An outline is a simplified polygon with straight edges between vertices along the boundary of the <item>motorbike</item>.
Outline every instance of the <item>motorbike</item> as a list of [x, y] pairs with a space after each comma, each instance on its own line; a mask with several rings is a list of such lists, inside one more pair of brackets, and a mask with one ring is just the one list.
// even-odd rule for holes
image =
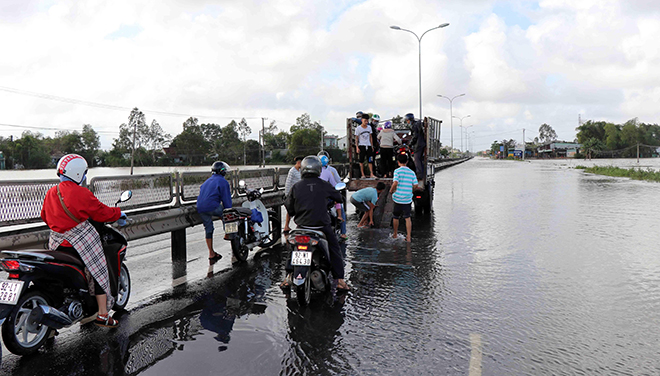
[[280, 229], [281, 223], [275, 211], [267, 209], [260, 199], [264, 191], [262, 187], [259, 190], [246, 188], [245, 181], [241, 180], [239, 183], [239, 191], [246, 193], [247, 200], [239, 207], [227, 208], [223, 210], [223, 221], [228, 240], [231, 242], [232, 251], [236, 259], [242, 262], [246, 261], [249, 253], [254, 247], [259, 246], [263, 248], [268, 248], [275, 244], [280, 237]]
[[[300, 226], [290, 232], [288, 241], [293, 248], [291, 252], [291, 265], [293, 269], [292, 279], [293, 285], [296, 291], [296, 298], [300, 306], [305, 306], [309, 304], [311, 300], [312, 289], [319, 292], [327, 292], [331, 291], [332, 285], [330, 278], [331, 267], [329, 249], [327, 240], [323, 232], [316, 229]], [[346, 183], [340, 182], [334, 188], [340, 191], [346, 189]], [[334, 208], [334, 201], [328, 205], [329, 212]], [[335, 223], [339, 222], [337, 219]]]
[[411, 169], [415, 173], [416, 169], [414, 161], [414, 153], [411, 148], [407, 145], [403, 144], [399, 146], [399, 147], [395, 149], [395, 158], [400, 154], [405, 154], [407, 157], [408, 162], [407, 163], [407, 167]]
[[[88, 281], [85, 275], [85, 263], [78, 257], [66, 252], [45, 250], [0, 251], [0, 268], [8, 273], [8, 279], [0, 281], [0, 320], [2, 337], [8, 350], [17, 355], [26, 355], [34, 353], [52, 336], [54, 330], [71, 326], [79, 321], [96, 313], [98, 309], [96, 298], [88, 293]], [[90, 221], [100, 236], [108, 268], [111, 291], [115, 300], [114, 311], [124, 310], [130, 296], [131, 290], [130, 274], [124, 262], [128, 243], [125, 237], [107, 224]], [[131, 191], [124, 191], [115, 205], [130, 199], [132, 195]]]

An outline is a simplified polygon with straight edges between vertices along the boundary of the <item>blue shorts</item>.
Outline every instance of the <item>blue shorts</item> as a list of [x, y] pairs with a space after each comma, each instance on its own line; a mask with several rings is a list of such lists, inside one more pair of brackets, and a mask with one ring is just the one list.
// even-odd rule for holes
[[223, 207], [221, 203], [218, 208], [213, 211], [207, 212], [200, 212], [199, 214], [202, 220], [205, 229], [205, 233], [206, 239], [212, 239], [214, 230], [213, 218], [214, 216], [222, 218], [223, 212]]

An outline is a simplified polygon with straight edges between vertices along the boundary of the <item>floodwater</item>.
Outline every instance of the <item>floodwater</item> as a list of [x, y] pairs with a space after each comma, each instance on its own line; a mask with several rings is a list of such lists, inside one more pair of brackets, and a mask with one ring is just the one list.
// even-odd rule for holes
[[384, 374], [477, 375], [650, 375], [660, 373], [660, 261], [658, 223], [660, 216], [660, 184], [591, 175], [569, 167], [565, 161], [516, 162], [477, 159], [437, 172], [433, 216], [413, 219], [413, 244], [387, 239], [388, 229], [356, 229], [356, 216], [349, 211], [349, 240], [346, 244], [347, 278], [353, 290], [330, 307], [324, 299], [315, 299], [307, 309], [286, 298], [277, 286], [284, 276], [282, 251], [278, 249], [258, 255], [246, 265], [220, 272], [207, 279], [175, 288], [172, 292], [133, 308], [122, 319], [122, 327], [115, 331], [84, 327], [77, 336], [59, 339], [36, 357], [20, 359], [3, 353], [2, 372], [17, 375], [111, 374], [116, 375], [380, 375]]

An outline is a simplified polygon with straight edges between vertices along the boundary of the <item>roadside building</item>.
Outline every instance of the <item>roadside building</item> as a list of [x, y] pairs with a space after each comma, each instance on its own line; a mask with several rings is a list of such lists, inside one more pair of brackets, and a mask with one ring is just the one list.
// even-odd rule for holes
[[342, 150], [346, 151], [347, 149], [347, 136], [343, 136], [337, 140], [337, 147]]
[[324, 148], [337, 148], [338, 146], [338, 136], [336, 135], [324, 135], [323, 139]]
[[578, 153], [582, 145], [578, 143], [572, 142], [562, 142], [557, 141], [549, 143], [538, 146], [538, 154], [539, 158], [574, 158], [576, 153]]

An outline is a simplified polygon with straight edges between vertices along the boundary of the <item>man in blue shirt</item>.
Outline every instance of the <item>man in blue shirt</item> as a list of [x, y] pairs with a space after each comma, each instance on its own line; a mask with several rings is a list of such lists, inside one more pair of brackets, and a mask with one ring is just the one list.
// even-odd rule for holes
[[213, 235], [214, 229], [213, 220], [213, 216], [222, 217], [224, 208], [232, 208], [231, 189], [229, 183], [224, 177], [230, 168], [225, 162], [217, 161], [212, 166], [212, 176], [205, 181], [201, 186], [199, 195], [197, 201], [197, 210], [202, 220], [205, 230], [206, 241], [209, 252], [209, 258], [210, 262], [217, 262], [222, 256], [214, 251], [213, 244]]
[[358, 225], [358, 229], [369, 225], [373, 226], [373, 211], [377, 203], [379, 195], [386, 187], [383, 182], [379, 182], [376, 186], [376, 188], [370, 187], [364, 188], [356, 192], [351, 196], [350, 201], [356, 208], [359, 211], [363, 211], [364, 215]]
[[412, 223], [410, 217], [411, 207], [413, 195], [413, 189], [419, 189], [416, 174], [407, 166], [408, 159], [406, 154], [400, 154], [397, 158], [399, 167], [394, 171], [393, 183], [390, 189], [394, 203], [393, 214], [393, 234], [392, 238], [396, 239], [398, 236], [398, 231], [399, 219], [402, 218], [406, 220], [407, 234], [406, 241], [410, 243], [411, 239]]

